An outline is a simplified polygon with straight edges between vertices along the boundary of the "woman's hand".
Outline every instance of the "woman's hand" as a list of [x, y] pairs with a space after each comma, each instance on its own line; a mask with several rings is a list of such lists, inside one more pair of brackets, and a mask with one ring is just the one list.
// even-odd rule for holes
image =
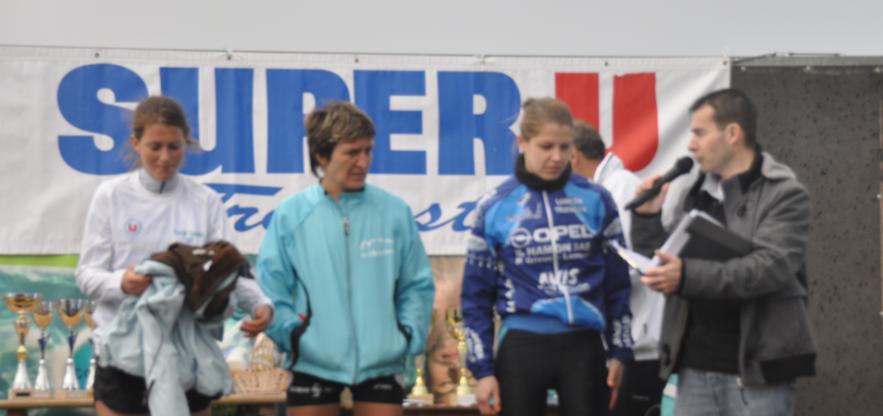
[[265, 330], [271, 322], [273, 315], [273, 309], [267, 304], [263, 304], [256, 307], [254, 314], [254, 319], [243, 321], [240, 326], [240, 330], [244, 332], [247, 337], [254, 337]]
[[150, 276], [137, 274], [134, 270], [134, 266], [130, 266], [124, 273], [121, 283], [121, 290], [125, 293], [130, 295], [139, 296], [143, 293], [152, 281], [152, 277]]
[[618, 398], [618, 392], [621, 384], [623, 373], [623, 365], [621, 361], [617, 359], [612, 359], [609, 366], [608, 371], [607, 383], [611, 393], [609, 405], [609, 410], [613, 409]]
[[475, 395], [478, 407], [482, 415], [495, 415], [499, 413], [501, 409], [501, 405], [498, 382], [495, 376], [487, 376], [478, 380], [475, 390]]

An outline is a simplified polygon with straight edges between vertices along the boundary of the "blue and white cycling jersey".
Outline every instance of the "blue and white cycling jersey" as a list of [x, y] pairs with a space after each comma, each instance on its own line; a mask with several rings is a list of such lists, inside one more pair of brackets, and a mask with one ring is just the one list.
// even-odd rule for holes
[[626, 361], [631, 359], [631, 314], [629, 308], [630, 283], [627, 265], [608, 244], [613, 241], [624, 244], [616, 207], [609, 193], [600, 186], [575, 175], [570, 177], [562, 188], [548, 191], [532, 189], [512, 177], [486, 195], [479, 203], [469, 239], [463, 285], [462, 306], [469, 350], [467, 358], [468, 368], [479, 378], [493, 374], [493, 308], [504, 320], [504, 328], [550, 333], [589, 329], [604, 333], [610, 356]]

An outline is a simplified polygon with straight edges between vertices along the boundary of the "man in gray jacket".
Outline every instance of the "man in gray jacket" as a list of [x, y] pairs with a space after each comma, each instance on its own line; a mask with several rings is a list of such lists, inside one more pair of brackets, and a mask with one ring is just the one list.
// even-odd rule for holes
[[[815, 347], [806, 310], [805, 254], [811, 220], [809, 195], [789, 168], [761, 150], [755, 139], [757, 111], [746, 95], [736, 90], [728, 89], [709, 93], [692, 105], [691, 137], [688, 148], [700, 166], [698, 177], [666, 206], [674, 210], [674, 225], [688, 210], [699, 209], [718, 219], [731, 231], [752, 242], [752, 250], [747, 255], [724, 261], [674, 256], [656, 251], [663, 265], [646, 269], [641, 283], [666, 295], [660, 346], [661, 376], [666, 379], [672, 372], [679, 372], [676, 415], [793, 415], [793, 383], [796, 377], [814, 375]], [[667, 184], [660, 195], [636, 209], [632, 221], [632, 242], [637, 250], [648, 254], [660, 246], [667, 236], [660, 215], [667, 192]], [[639, 190], [649, 189], [656, 177], [644, 180]]]

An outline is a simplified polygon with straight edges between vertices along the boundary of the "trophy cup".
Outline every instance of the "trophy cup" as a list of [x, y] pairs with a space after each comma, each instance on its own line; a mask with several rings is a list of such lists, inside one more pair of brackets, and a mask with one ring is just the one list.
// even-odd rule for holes
[[16, 351], [18, 360], [18, 364], [12, 387], [9, 391], [11, 398], [20, 397], [27, 397], [31, 395], [32, 391], [30, 381], [28, 377], [26, 364], [27, 356], [27, 350], [25, 346], [25, 338], [29, 329], [29, 322], [27, 315], [42, 298], [42, 295], [29, 293], [7, 293], [5, 296], [6, 307], [12, 312], [17, 313], [18, 316], [14, 323], [15, 330], [19, 337], [19, 345]]
[[466, 366], [467, 347], [466, 344], [466, 335], [465, 331], [462, 327], [462, 310], [455, 308], [446, 310], [446, 319], [450, 327], [451, 332], [458, 342], [458, 353], [460, 360], [460, 377], [456, 392], [459, 405], [470, 406], [475, 404], [475, 397], [470, 384], [470, 380], [472, 376]]
[[61, 389], [66, 397], [76, 397], [81, 395], [81, 391], [78, 382], [73, 359], [73, 350], [77, 335], [76, 328], [80, 321], [82, 309], [85, 305], [85, 301], [81, 299], [62, 299], [57, 302], [56, 308], [61, 319], [64, 324], [69, 330], [68, 345], [69, 343], [69, 356], [66, 361], [65, 371], [63, 376]]
[[412, 389], [409, 398], [413, 400], [423, 402], [428, 404], [432, 403], [432, 396], [427, 388], [424, 378], [425, 359], [425, 355], [421, 354], [414, 358], [416, 375], [415, 384]]
[[35, 304], [32, 313], [33, 320], [35, 324], [40, 330], [40, 336], [39, 340], [40, 350], [40, 357], [37, 376], [34, 385], [34, 396], [45, 397], [49, 397], [52, 389], [48, 371], [45, 359], [45, 351], [48, 341], [47, 330], [52, 321], [53, 315], [53, 305], [52, 301], [42, 300]]
[[[93, 318], [93, 314], [96, 307], [96, 302], [89, 300], [91, 301], [85, 301], [85, 305], [83, 309], [83, 319], [85, 323], [90, 330], [94, 330], [96, 326]], [[88, 375], [85, 389], [88, 391], [92, 390], [94, 383], [96, 367], [96, 362], [95, 358], [96, 354], [94, 341], [90, 338], [90, 343], [93, 352], [91, 357]]]

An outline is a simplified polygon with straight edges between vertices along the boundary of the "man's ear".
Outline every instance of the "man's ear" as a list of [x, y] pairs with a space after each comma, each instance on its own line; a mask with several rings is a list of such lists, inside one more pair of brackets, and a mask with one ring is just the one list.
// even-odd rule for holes
[[586, 158], [577, 150], [573, 150], [570, 163], [573, 170], [578, 171], [582, 166], [585, 162], [587, 158]]
[[730, 123], [725, 126], [724, 130], [725, 138], [728, 143], [732, 145], [736, 144], [740, 142], [743, 144], [745, 143], [745, 136], [744, 131], [741, 126], [737, 123]]

